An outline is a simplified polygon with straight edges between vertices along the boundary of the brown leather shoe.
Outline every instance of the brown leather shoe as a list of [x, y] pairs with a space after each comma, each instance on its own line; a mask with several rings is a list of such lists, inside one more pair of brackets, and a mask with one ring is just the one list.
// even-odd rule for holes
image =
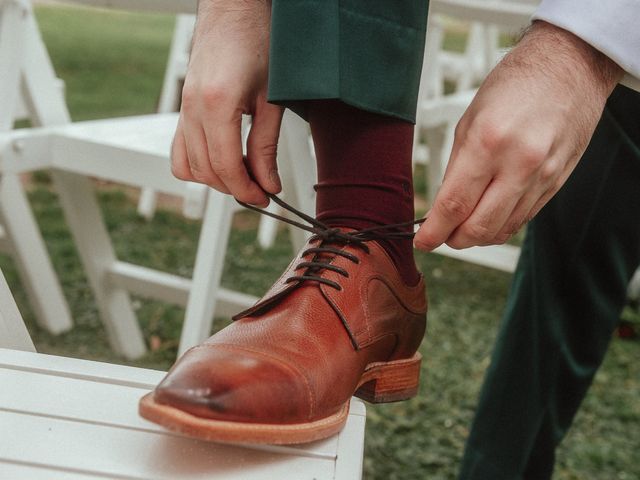
[[184, 354], [156, 389], [141, 400], [140, 412], [143, 417], [176, 431], [207, 440], [224, 442], [285, 444], [307, 442], [327, 437], [338, 432], [346, 423], [350, 397], [354, 395], [371, 402], [392, 402], [414, 397], [418, 389], [421, 357], [417, 350], [425, 333], [427, 304], [423, 279], [415, 286], [405, 286], [387, 252], [374, 241], [339, 244], [338, 238], [350, 235], [347, 229], [334, 229], [323, 237], [313, 236], [266, 295], [252, 307], [234, 317], [235, 322]]

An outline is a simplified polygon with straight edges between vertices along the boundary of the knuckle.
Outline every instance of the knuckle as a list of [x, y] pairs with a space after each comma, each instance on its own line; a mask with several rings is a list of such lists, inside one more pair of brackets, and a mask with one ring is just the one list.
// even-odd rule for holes
[[204, 170], [197, 166], [191, 165], [190, 169], [192, 176], [198, 182], [207, 184], [213, 182], [213, 177], [208, 171]]
[[471, 223], [460, 228], [461, 234], [471, 240], [475, 243], [483, 243], [488, 242], [492, 240], [494, 236], [494, 232], [487, 226], [480, 223]]
[[227, 95], [225, 89], [217, 86], [206, 86], [201, 89], [200, 95], [200, 100], [202, 103], [202, 105], [208, 109], [214, 108], [222, 103]]
[[545, 183], [549, 183], [557, 176], [558, 172], [558, 168], [553, 162], [547, 162], [540, 170], [540, 179]]
[[505, 233], [499, 233], [494, 239], [492, 243], [496, 245], [502, 245], [506, 243], [512, 236], [511, 234]]
[[455, 220], [461, 221], [467, 218], [471, 211], [471, 209], [466, 202], [457, 198], [448, 196], [442, 199], [438, 203], [441, 213], [448, 218], [451, 218]]
[[526, 222], [526, 219], [522, 218], [517, 219], [509, 221], [505, 226], [501, 234], [511, 236], [517, 233]]
[[203, 106], [209, 109], [214, 108], [224, 101], [227, 96], [227, 90], [216, 85], [194, 85], [190, 83], [186, 83], [182, 90], [181, 103], [182, 107], [188, 111], [192, 111], [197, 108]]
[[454, 141], [458, 142], [465, 138], [467, 130], [467, 126], [465, 120], [464, 122], [464, 117], [458, 121], [454, 128]]
[[193, 87], [191, 85], [185, 84], [182, 91], [181, 100], [181, 107], [184, 109], [192, 109], [196, 105], [197, 101], [197, 90]]
[[436, 238], [432, 235], [428, 233], [425, 233], [421, 235], [416, 237], [414, 242], [417, 248], [423, 250], [431, 250], [437, 247], [439, 243]]
[[509, 133], [506, 127], [501, 122], [487, 118], [476, 120], [473, 137], [477, 140], [479, 147], [486, 153], [494, 153], [501, 149], [509, 139]]
[[214, 173], [221, 178], [230, 178], [233, 173], [231, 168], [223, 161], [218, 158], [213, 158], [210, 163]]
[[278, 151], [277, 143], [265, 143], [257, 146], [255, 153], [261, 157], [274, 158], [277, 156], [277, 149]]
[[534, 172], [540, 169], [547, 157], [546, 150], [537, 145], [533, 145], [529, 144], [524, 146], [520, 151], [521, 165], [524, 171], [528, 173]]
[[467, 248], [472, 245], [469, 244], [458, 236], [455, 237], [447, 241], [446, 244], [447, 245], [451, 248], [457, 250], [461, 250]]
[[192, 179], [192, 177], [191, 172], [187, 169], [177, 165], [175, 162], [172, 162], [171, 167], [171, 172], [174, 177], [180, 180], [188, 180]]

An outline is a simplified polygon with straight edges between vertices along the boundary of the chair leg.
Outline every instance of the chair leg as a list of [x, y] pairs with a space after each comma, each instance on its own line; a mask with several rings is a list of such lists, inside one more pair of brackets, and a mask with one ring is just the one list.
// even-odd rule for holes
[[443, 156], [446, 152], [444, 152], [446, 146], [447, 128], [446, 124], [440, 126], [426, 129], [426, 140], [429, 150], [429, 160], [427, 172], [428, 197], [429, 205], [432, 205], [438, 190], [439, 189], [444, 175]]
[[113, 285], [107, 280], [109, 271], [117, 260], [105, 226], [102, 220], [102, 216], [89, 179], [81, 175], [59, 171], [53, 171], [52, 176], [67, 222], [73, 235], [90, 284], [94, 294], [98, 309], [108, 334], [113, 350], [129, 359], [135, 359], [144, 354], [146, 350], [142, 334], [127, 291]]
[[144, 218], [148, 220], [152, 219], [155, 213], [157, 200], [157, 193], [153, 189], [149, 188], [142, 188], [137, 209], [138, 213]]
[[[258, 244], [264, 249], [268, 249], [274, 245], [277, 233], [278, 223], [276, 219], [263, 215], [260, 219], [258, 233]], [[267, 208], [267, 211], [281, 215], [285, 213], [280, 209], [278, 205], [271, 201]]]
[[14, 174], [5, 174], [0, 181], [0, 216], [8, 238], [10, 247], [24, 286], [33, 308], [39, 325], [55, 335], [68, 330], [72, 327], [72, 319], [69, 308], [52, 265], [46, 248], [18, 176]]
[[35, 348], [31, 339], [3, 274], [0, 271], [0, 347], [5, 348], [35, 352]]
[[629, 299], [637, 302], [640, 301], [640, 268], [637, 269], [630, 282], [628, 289], [628, 297]]
[[[313, 187], [317, 180], [317, 167], [309, 137], [309, 128], [306, 122], [290, 111], [285, 111], [280, 138], [280, 153], [279, 160], [283, 186], [288, 201], [304, 212], [310, 215], [315, 215], [315, 191]], [[290, 236], [294, 251], [298, 251], [307, 241], [310, 233], [290, 225]]]
[[232, 197], [210, 189], [208, 196], [207, 205], [204, 217], [198, 245], [191, 289], [185, 315], [185, 319], [179, 346], [179, 355], [206, 339], [211, 331], [224, 263], [232, 220], [232, 214], [234, 206]]

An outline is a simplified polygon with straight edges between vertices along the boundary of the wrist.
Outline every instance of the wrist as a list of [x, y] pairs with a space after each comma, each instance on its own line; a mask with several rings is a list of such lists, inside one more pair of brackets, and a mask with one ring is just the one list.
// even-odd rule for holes
[[579, 37], [568, 31], [544, 21], [536, 20], [527, 30], [514, 50], [518, 53], [518, 57], [532, 67], [543, 70], [553, 78], [557, 78], [568, 83], [567, 87], [574, 89], [586, 89], [606, 99], [625, 73], [614, 61]]
[[256, 31], [263, 33], [269, 30], [271, 6], [271, 0], [199, 0], [198, 3], [196, 24], [194, 34], [194, 40], [201, 36], [211, 36], [230, 35], [230, 38], [236, 38], [238, 34], [248, 34]]

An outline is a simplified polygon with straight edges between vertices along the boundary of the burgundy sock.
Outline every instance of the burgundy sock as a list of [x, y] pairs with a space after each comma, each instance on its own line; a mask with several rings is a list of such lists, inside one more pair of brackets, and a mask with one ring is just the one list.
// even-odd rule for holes
[[[316, 213], [318, 219], [332, 226], [347, 226], [358, 229], [381, 225], [412, 221], [414, 216], [412, 165], [411, 161], [414, 127], [411, 123], [358, 109], [336, 100], [318, 100], [308, 102], [308, 118], [311, 128], [317, 159], [318, 175]], [[411, 285], [416, 284], [419, 278], [413, 255], [413, 243], [411, 238], [379, 241], [393, 260], [405, 282]]]

